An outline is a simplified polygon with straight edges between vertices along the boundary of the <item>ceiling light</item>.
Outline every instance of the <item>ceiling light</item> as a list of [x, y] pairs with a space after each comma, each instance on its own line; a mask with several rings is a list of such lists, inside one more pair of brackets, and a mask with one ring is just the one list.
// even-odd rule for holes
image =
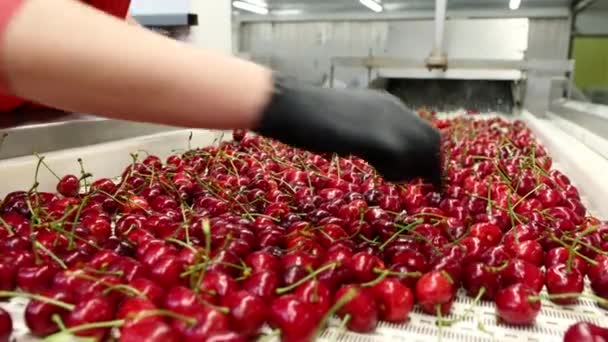
[[251, 12], [258, 14], [264, 15], [268, 14], [269, 10], [267, 8], [242, 1], [234, 1], [232, 4], [234, 7], [239, 9]]
[[367, 7], [371, 10], [375, 12], [382, 12], [383, 8], [382, 5], [378, 2], [374, 0], [360, 0], [360, 3]]
[[512, 10], [518, 10], [521, 4], [521, 0], [510, 0], [509, 4], [509, 8]]
[[302, 13], [302, 10], [298, 9], [286, 9], [282, 10], [274, 10], [273, 9], [272, 14], [279, 15], [286, 15], [284, 16], [291, 15], [297, 15]]
[[254, 5], [261, 7], [267, 8], [268, 6], [267, 2], [263, 0], [245, 0], [243, 1]]

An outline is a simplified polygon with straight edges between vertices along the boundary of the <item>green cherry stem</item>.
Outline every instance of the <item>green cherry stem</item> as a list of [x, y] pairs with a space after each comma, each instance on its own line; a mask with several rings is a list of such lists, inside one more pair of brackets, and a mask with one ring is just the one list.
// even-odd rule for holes
[[310, 280], [316, 278], [320, 274], [330, 269], [332, 269], [338, 266], [338, 262], [332, 262], [334, 263], [329, 263], [317, 269], [293, 284], [285, 287], [279, 288], [275, 291], [279, 295], [281, 295], [291, 291], [296, 288]]
[[34, 294], [22, 292], [8, 291], [0, 291], [0, 298], [7, 298], [20, 297], [38, 301], [45, 303], [51, 304], [64, 309], [70, 311], [74, 310], [75, 306], [71, 304], [51, 298], [45, 296]]

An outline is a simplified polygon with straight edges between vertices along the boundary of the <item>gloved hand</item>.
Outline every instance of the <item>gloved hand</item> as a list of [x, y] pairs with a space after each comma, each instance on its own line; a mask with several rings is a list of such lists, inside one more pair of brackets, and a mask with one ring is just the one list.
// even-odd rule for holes
[[275, 92], [270, 103], [264, 112], [257, 133], [280, 141], [284, 143], [318, 153], [333, 152], [343, 156], [350, 154], [358, 156], [369, 162], [388, 181], [399, 182], [418, 177], [425, 178], [437, 186], [441, 185], [440, 138], [439, 132], [413, 112], [409, 111], [398, 99], [387, 93], [370, 90], [327, 89], [305, 85], [292, 80], [276, 77], [275, 82]]

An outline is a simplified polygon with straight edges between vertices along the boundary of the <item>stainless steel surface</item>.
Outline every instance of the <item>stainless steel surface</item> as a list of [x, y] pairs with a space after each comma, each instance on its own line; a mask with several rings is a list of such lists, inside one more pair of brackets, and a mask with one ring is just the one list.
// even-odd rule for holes
[[[556, 73], [564, 73], [572, 71], [575, 63], [571, 60], [513, 60], [491, 59], [475, 59], [451, 58], [449, 61], [449, 68], [470, 69], [492, 69], [515, 70]], [[361, 67], [384, 68], [424, 68], [425, 64], [424, 60], [393, 57], [335, 57], [331, 60], [333, 64], [344, 67]]]
[[105, 119], [87, 116], [75, 115], [68, 115], [59, 117], [44, 123], [36, 122], [22, 123], [13, 127], [0, 128], [0, 136], [2, 140], [0, 147], [0, 159], [4, 159], [28, 155], [78, 147], [129, 138], [148, 135], [161, 132], [175, 130], [176, 128], [165, 126]]
[[[550, 112], [562, 118], [572, 122], [581, 127], [598, 136], [608, 140], [608, 106], [567, 100], [563, 99], [552, 102], [549, 108]], [[608, 151], [602, 151], [602, 153], [608, 152]]]

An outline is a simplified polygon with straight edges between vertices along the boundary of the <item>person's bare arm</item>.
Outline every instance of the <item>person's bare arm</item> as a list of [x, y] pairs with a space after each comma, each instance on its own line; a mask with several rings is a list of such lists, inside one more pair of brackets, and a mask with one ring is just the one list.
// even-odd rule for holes
[[142, 28], [130, 25], [72, 0], [27, 0], [11, 21], [0, 44], [0, 70], [8, 81], [9, 89], [16, 95], [65, 110], [90, 113], [121, 119], [152, 122], [191, 127], [222, 128], [254, 128], [272, 95], [272, 74], [270, 70], [252, 63], [175, 41]]
[[129, 13], [126, 18], [126, 22], [131, 25], [136, 26], [141, 26], [137, 21], [137, 20], [133, 18]]

